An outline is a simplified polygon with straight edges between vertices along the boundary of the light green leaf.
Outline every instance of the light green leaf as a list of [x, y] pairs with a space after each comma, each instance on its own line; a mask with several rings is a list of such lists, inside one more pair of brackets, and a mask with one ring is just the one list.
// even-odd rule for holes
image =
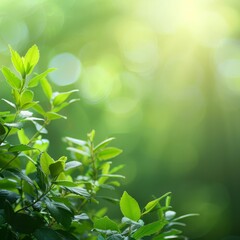
[[115, 157], [122, 153], [122, 150], [114, 147], [109, 147], [104, 149], [100, 152], [99, 152], [98, 156], [100, 160], [107, 160]]
[[30, 90], [26, 90], [21, 94], [20, 99], [20, 103], [21, 107], [29, 103], [32, 103], [34, 95], [34, 93]]
[[94, 227], [95, 229], [106, 230], [115, 231], [119, 232], [119, 229], [116, 223], [110, 219], [106, 216], [105, 217], [98, 219], [94, 222]]
[[48, 69], [42, 73], [37, 75], [31, 79], [29, 80], [28, 87], [31, 88], [36, 87], [40, 81], [41, 81], [44, 77], [45, 79], [48, 74], [49, 73], [55, 70], [55, 68], [50, 68]]
[[123, 215], [128, 218], [132, 220], [137, 221], [139, 220], [141, 216], [141, 211], [138, 202], [125, 191], [124, 192], [120, 200], [120, 208]]
[[13, 128], [22, 129], [23, 125], [21, 122], [18, 122], [14, 123], [5, 123], [4, 125], [8, 127]]
[[26, 75], [29, 75], [32, 71], [38, 62], [39, 60], [39, 51], [37, 46], [35, 45], [33, 45], [27, 52], [24, 58], [24, 66]]
[[43, 116], [45, 116], [45, 112], [46, 113], [42, 107], [42, 106], [37, 103], [37, 105], [36, 103], [33, 107], [34, 110]]
[[19, 89], [21, 88], [21, 81], [11, 70], [6, 67], [3, 67], [2, 70], [2, 72], [4, 76], [8, 83], [12, 88]]
[[54, 161], [47, 152], [43, 152], [41, 155], [40, 160], [40, 164], [43, 172], [48, 176], [50, 173], [49, 166], [54, 163]]
[[53, 106], [59, 105], [68, 99], [68, 98], [72, 93], [80, 91], [76, 89], [74, 90], [73, 90], [66, 92], [58, 93], [60, 92], [54, 92], [52, 96], [53, 105], [55, 105]]
[[115, 139], [116, 138], [109, 138], [105, 140], [98, 144], [94, 149], [95, 154], [98, 150], [99, 150], [103, 148], [109, 144], [109, 143]]
[[68, 147], [67, 150], [69, 150], [69, 151], [77, 153], [84, 156], [90, 157], [90, 153], [87, 152], [73, 147]]
[[145, 210], [143, 213], [143, 215], [148, 213], [153, 210], [155, 206], [159, 203], [160, 200], [166, 197], [172, 193], [170, 192], [167, 193], [162, 196], [161, 197], [149, 202], [144, 208]]
[[82, 163], [77, 161], [69, 161], [71, 162], [67, 162], [65, 165], [65, 171], [69, 170], [70, 169], [78, 167], [82, 165]]
[[165, 221], [159, 220], [161, 221], [157, 221], [143, 226], [138, 229], [132, 236], [133, 238], [137, 240], [147, 236], [149, 236], [158, 232], [168, 223]]
[[48, 112], [44, 115], [50, 120], [61, 119], [61, 118], [66, 119], [67, 117], [54, 112]]
[[12, 63], [17, 71], [20, 73], [23, 78], [25, 78], [26, 74], [25, 75], [25, 70], [22, 58], [20, 56], [16, 51], [11, 48], [11, 46], [9, 46], [9, 47], [11, 54], [11, 59]]
[[64, 139], [69, 142], [76, 144], [80, 146], [86, 146], [87, 144], [87, 142], [82, 140], [70, 137], [65, 137]]
[[29, 143], [29, 139], [25, 133], [24, 129], [22, 129], [17, 132], [18, 136], [18, 138], [21, 144], [25, 144], [25, 145]]
[[52, 97], [52, 88], [47, 79], [46, 78], [42, 78], [40, 82], [41, 82], [41, 84], [43, 91], [48, 99], [50, 101]]

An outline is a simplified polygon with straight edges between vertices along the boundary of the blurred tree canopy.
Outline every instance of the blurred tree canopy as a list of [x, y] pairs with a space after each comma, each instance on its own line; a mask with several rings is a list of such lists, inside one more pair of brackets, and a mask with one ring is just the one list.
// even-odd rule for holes
[[[98, 133], [99, 139], [109, 136], [116, 136], [116, 145], [124, 149], [121, 161], [127, 164], [123, 173], [127, 178], [125, 188], [143, 202], [149, 200], [146, 196], [172, 191], [174, 195], [176, 210], [200, 213], [200, 217], [189, 220], [189, 235], [194, 239], [213, 239], [235, 240], [240, 239], [240, 197], [239, 193], [240, 145], [240, 6], [240, 0], [134, 0], [128, 1], [98, 0], [51, 0], [0, 0], [0, 65], [9, 65], [8, 43], [23, 53], [35, 42], [41, 50], [41, 60], [38, 72], [47, 67], [55, 67], [59, 69], [50, 74], [50, 79], [55, 85], [55, 89], [64, 90], [74, 87], [79, 89], [80, 102], [71, 106], [68, 113], [69, 117], [67, 121], [60, 120], [50, 131], [59, 152], [52, 152], [56, 156], [60, 156], [64, 151], [65, 146], [61, 140], [63, 136], [59, 134], [59, 129], [79, 139], [94, 127]], [[9, 89], [0, 76], [0, 93], [2, 98]]]

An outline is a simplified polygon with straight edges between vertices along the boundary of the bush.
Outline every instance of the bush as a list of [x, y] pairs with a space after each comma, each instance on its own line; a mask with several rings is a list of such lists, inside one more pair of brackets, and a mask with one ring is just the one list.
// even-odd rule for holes
[[[101, 189], [113, 190], [120, 185], [119, 179], [125, 178], [117, 173], [123, 166], [111, 167], [111, 160], [121, 153], [120, 149], [113, 147], [109, 147], [114, 138], [109, 138], [96, 145], [94, 141], [95, 131], [91, 131], [85, 140], [76, 139], [71, 137], [65, 137], [69, 157], [63, 156], [58, 159], [53, 159], [48, 153], [49, 140], [47, 138], [47, 125], [54, 120], [66, 117], [59, 113], [62, 109], [78, 100], [71, 98], [77, 90], [65, 92], [54, 92], [46, 77], [53, 69], [48, 69], [42, 73], [33, 75], [32, 73], [39, 60], [39, 52], [36, 44], [22, 57], [10, 47], [11, 60], [17, 74], [7, 67], [2, 67], [2, 72], [11, 90], [13, 100], [2, 99], [9, 110], [0, 112], [0, 235], [2, 240], [19, 239], [55, 240], [96, 239], [100, 240], [140, 239], [149, 236], [154, 240], [169, 239], [185, 239], [174, 226], [183, 224], [177, 221], [189, 215], [176, 218], [170, 206], [171, 194], [167, 193], [161, 197], [155, 198], [149, 202], [141, 209], [137, 201], [125, 191], [122, 195], [120, 201], [107, 194], [101, 195]], [[99, 208], [98, 203], [105, 200], [118, 204], [123, 216], [122, 221], [113, 221], [106, 214], [106, 208]], [[34, 89], [40, 85], [48, 103], [48, 109], [44, 108], [34, 97]], [[145, 222], [145, 216], [151, 214], [151, 222]]]

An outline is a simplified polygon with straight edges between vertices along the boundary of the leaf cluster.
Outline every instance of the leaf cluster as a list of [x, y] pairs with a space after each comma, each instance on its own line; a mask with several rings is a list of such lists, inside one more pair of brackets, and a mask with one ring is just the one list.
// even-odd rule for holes
[[[78, 100], [71, 97], [77, 90], [65, 92], [54, 92], [46, 76], [55, 69], [48, 69], [40, 74], [32, 73], [39, 60], [39, 50], [34, 44], [23, 57], [10, 47], [12, 63], [16, 71], [4, 66], [2, 72], [11, 89], [12, 99], [1, 99], [2, 103], [9, 105], [9, 111], [0, 111], [0, 233], [1, 239], [6, 240], [14, 239], [19, 240], [44, 240], [48, 239], [55, 240], [98, 239], [141, 239], [149, 236], [157, 240], [170, 238], [181, 239], [181, 231], [172, 228], [179, 223], [174, 212], [170, 210], [170, 192], [151, 201], [141, 210], [137, 201], [125, 191], [120, 200], [113, 198], [108, 194], [101, 195], [102, 189], [113, 190], [120, 185], [120, 180], [125, 177], [117, 173], [123, 166], [112, 167], [112, 161], [123, 151], [110, 145], [114, 138], [109, 138], [96, 145], [94, 140], [95, 134], [94, 130], [88, 134], [86, 140], [82, 140], [66, 136], [63, 140], [67, 143], [68, 156], [62, 156], [57, 159], [52, 158], [48, 153], [49, 143], [47, 126], [53, 121], [60, 118], [67, 118], [59, 112], [70, 104]], [[122, 221], [114, 221], [106, 216], [106, 208], [98, 209], [98, 203], [105, 200], [118, 204], [123, 215]], [[33, 88], [41, 87], [48, 103], [47, 109], [36, 99]], [[144, 216], [156, 212], [157, 219], [149, 223], [144, 224]], [[166, 203], [162, 206], [159, 202], [164, 199]]]

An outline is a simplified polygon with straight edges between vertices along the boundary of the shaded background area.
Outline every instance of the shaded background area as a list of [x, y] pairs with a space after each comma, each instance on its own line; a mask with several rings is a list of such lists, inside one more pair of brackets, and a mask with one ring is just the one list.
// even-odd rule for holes
[[[142, 205], [148, 201], [152, 195], [158, 196], [169, 191], [173, 191], [173, 205], [180, 215], [189, 212], [198, 212], [201, 216], [187, 220], [188, 226], [185, 230], [191, 239], [214, 240], [240, 240], [240, 195], [239, 191], [240, 141], [240, 0], [140, 0], [124, 1], [102, 0], [54, 0], [50, 1], [40, 0], [0, 0], [0, 65], [10, 65], [8, 44], [23, 54], [31, 45], [36, 43], [40, 49], [41, 57], [37, 73], [48, 67], [57, 67], [59, 70], [49, 75], [55, 90], [61, 91], [75, 88], [79, 89], [80, 102], [76, 103], [66, 110], [68, 121], [60, 120], [49, 127], [51, 142], [50, 152], [55, 158], [65, 153], [65, 146], [62, 142], [62, 137], [66, 135], [82, 139], [93, 127], [96, 131], [98, 141], [110, 136], [116, 136], [115, 145], [123, 149], [124, 153], [115, 161], [125, 163], [127, 167], [122, 171], [126, 178], [122, 187], [138, 199]], [[8, 89], [0, 75], [0, 97], [7, 95]]]

